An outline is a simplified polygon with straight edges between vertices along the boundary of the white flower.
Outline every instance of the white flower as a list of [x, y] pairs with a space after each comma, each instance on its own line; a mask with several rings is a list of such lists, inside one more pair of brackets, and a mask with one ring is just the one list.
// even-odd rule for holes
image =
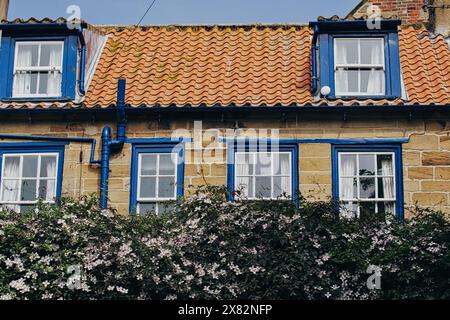
[[108, 209], [104, 209], [101, 211], [101, 215], [102, 215], [106, 217], [112, 218], [114, 215], [112, 211]]
[[118, 286], [116, 286], [116, 290], [120, 293], [126, 294], [128, 293], [128, 289]]
[[13, 298], [13, 296], [9, 294], [2, 294], [4, 295], [0, 295], [0, 300], [12, 300]]
[[259, 273], [257, 272], [262, 271], [262, 268], [258, 266], [254, 267], [256, 266], [251, 266], [250, 268], [249, 266], [249, 271], [253, 273], [254, 274]]
[[23, 278], [19, 278], [21, 279], [11, 281], [9, 284], [9, 286], [18, 291], [22, 293], [26, 293], [30, 291], [30, 289], [28, 285], [26, 285], [25, 281]]
[[327, 253], [323, 255], [322, 254], [321, 260], [324, 261], [328, 261], [330, 259], [330, 255]]
[[132, 247], [131, 249], [130, 243], [126, 243], [122, 245], [119, 250], [118, 257], [121, 259], [125, 258], [127, 256], [132, 252]]

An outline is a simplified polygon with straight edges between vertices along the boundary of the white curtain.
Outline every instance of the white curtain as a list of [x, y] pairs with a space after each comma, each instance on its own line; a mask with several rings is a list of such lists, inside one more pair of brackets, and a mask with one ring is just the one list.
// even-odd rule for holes
[[380, 70], [372, 69], [370, 72], [367, 90], [366, 92], [370, 94], [381, 94], [383, 91], [384, 77], [384, 73]]
[[[31, 89], [31, 73], [26, 72], [18, 71], [15, 76], [14, 83], [14, 94], [29, 94]], [[27, 67], [31, 66], [32, 62], [32, 46], [20, 46], [18, 50], [16, 66], [20, 68]]]
[[[383, 90], [383, 72], [380, 70], [372, 69], [370, 72], [367, 90], [368, 93], [377, 94], [381, 93]], [[375, 64], [379, 65], [382, 64], [383, 59], [381, 47], [379, 42], [375, 42], [371, 49], [371, 57], [370, 64]]]
[[[336, 91], [339, 93], [344, 92], [348, 92], [348, 71], [347, 71], [343, 69], [339, 69], [337, 70], [336, 71]], [[347, 52], [348, 46], [346, 46], [341, 41], [340, 45], [337, 45], [336, 52], [336, 60], [337, 64], [347, 64]]]
[[[394, 191], [395, 192], [393, 177], [393, 168], [392, 159], [393, 158], [383, 157], [381, 162], [382, 170], [382, 175], [385, 176], [391, 176], [389, 177], [384, 177], [382, 178], [383, 182], [383, 187], [384, 197], [387, 198], [391, 199], [395, 197]], [[386, 203], [385, 208], [386, 212], [390, 212], [393, 213], [394, 211], [394, 204], [392, 203]]]
[[[341, 176], [354, 176], [355, 172], [356, 164], [355, 157], [344, 157], [344, 155], [341, 159], [340, 168]], [[355, 191], [354, 188], [354, 182], [353, 178], [341, 178], [341, 186], [340, 197], [343, 199], [353, 199]]]
[[[20, 180], [18, 179], [7, 179], [7, 177], [18, 177], [19, 173], [20, 162], [20, 158], [16, 157], [11, 157], [6, 159], [5, 163], [5, 167], [3, 170], [4, 177], [2, 183], [2, 189], [3, 189], [1, 202], [6, 203], [13, 201], [19, 201], [19, 194], [20, 190], [19, 186]], [[15, 211], [19, 211], [19, 205], [6, 204], [5, 206], [10, 209]]]
[[[47, 181], [47, 187], [46, 191], [45, 200], [50, 201], [54, 200], [55, 194], [55, 181], [56, 180], [52, 179]], [[56, 159], [52, 159], [51, 161], [48, 161], [45, 169], [46, 171], [46, 177], [55, 177], [56, 175]]]
[[[53, 70], [48, 73], [47, 86], [47, 92], [49, 96], [60, 96], [61, 87], [61, 72], [58, 70]], [[61, 46], [57, 45], [50, 46], [49, 66], [59, 70], [61, 63], [61, 57], [62, 51]]]
[[[280, 162], [281, 174], [286, 175], [284, 174], [288, 175], [290, 172], [290, 166], [289, 155], [284, 154], [280, 156]], [[281, 191], [287, 194], [285, 195], [292, 196], [292, 192], [290, 189], [291, 183], [291, 177], [285, 178], [287, 177], [282, 177], [281, 180]]]
[[254, 153], [236, 153], [236, 190], [242, 189], [243, 196], [248, 197], [253, 197], [253, 194], [249, 194], [249, 185], [251, 181], [250, 177], [247, 176], [250, 174], [250, 164], [254, 162]]
[[[379, 94], [383, 92], [384, 80], [384, 73], [382, 70], [373, 68], [370, 72], [369, 75], [368, 83], [366, 92], [370, 94]], [[376, 41], [371, 41], [372, 45], [370, 53], [370, 59], [369, 64], [374, 65], [381, 65], [383, 62], [383, 52], [381, 42], [374, 40]]]

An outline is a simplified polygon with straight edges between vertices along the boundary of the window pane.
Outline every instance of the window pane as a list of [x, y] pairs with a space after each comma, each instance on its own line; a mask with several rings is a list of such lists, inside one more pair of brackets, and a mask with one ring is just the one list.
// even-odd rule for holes
[[157, 204], [158, 208], [158, 214], [168, 214], [174, 212], [175, 208], [175, 207], [174, 203], [168, 202], [161, 202]]
[[46, 66], [59, 67], [61, 66], [62, 46], [59, 44], [42, 44], [41, 49], [41, 53], [40, 66]]
[[141, 175], [156, 175], [156, 169], [157, 157], [156, 153], [151, 155], [141, 155]]
[[47, 94], [48, 92], [48, 86], [49, 76], [47, 72], [40, 72], [39, 75], [39, 89], [38, 93], [41, 94]]
[[22, 176], [25, 177], [31, 177], [35, 178], [38, 176], [37, 174], [38, 156], [34, 155], [26, 155], [24, 156], [23, 157], [23, 163]]
[[395, 196], [394, 191], [395, 187], [394, 186], [394, 182], [393, 178], [389, 177], [385, 177], [387, 178], [378, 178], [378, 197], [384, 199], [382, 198], [393, 199]]
[[140, 190], [140, 198], [155, 198], [156, 196], [156, 178], [154, 177], [143, 177], [142, 179], [141, 177]]
[[274, 154], [274, 160], [275, 174], [278, 175], [290, 175], [290, 155], [285, 153], [280, 153], [282, 154]]
[[260, 198], [260, 197], [265, 198], [270, 198], [271, 196], [271, 177], [263, 176], [259, 177], [255, 177], [256, 181], [255, 182], [255, 197]]
[[163, 198], [171, 198], [175, 197], [175, 178], [171, 177], [160, 177], [159, 180], [158, 197]]
[[359, 175], [375, 175], [375, 162], [374, 164], [375, 159], [375, 155], [371, 154], [360, 154], [359, 157]]
[[37, 85], [38, 73], [34, 72], [35, 73], [27, 72], [20, 72], [14, 76], [14, 94], [18, 95], [31, 94], [36, 94], [37, 90]]
[[54, 156], [43, 156], [42, 155], [41, 160], [40, 177], [56, 177], [56, 157]]
[[22, 183], [21, 195], [20, 199], [23, 201], [35, 201], [36, 199], [36, 180], [23, 180]]
[[273, 197], [277, 198], [283, 196], [291, 196], [290, 191], [290, 178], [286, 177], [274, 177], [274, 184], [273, 188], [274, 192]]
[[236, 182], [236, 186], [235, 190], [237, 191], [241, 191], [242, 192], [242, 196], [252, 198], [254, 197], [253, 182], [253, 177], [237, 177]]
[[176, 155], [174, 154], [162, 154], [160, 155], [159, 166], [159, 174], [162, 175], [175, 175], [175, 169]]
[[1, 200], [4, 202], [15, 201], [19, 200], [20, 188], [20, 180], [16, 179], [12, 180], [6, 179], [2, 179], [2, 191]]
[[358, 64], [358, 39], [335, 39], [336, 49], [336, 64]]
[[39, 45], [37, 44], [22, 44], [18, 43], [18, 50], [16, 64], [17, 67], [24, 67], [37, 66], [38, 64]]
[[348, 70], [338, 69], [336, 72], [336, 88], [337, 94], [353, 93], [357, 93], [359, 90], [359, 86], [358, 82], [359, 72], [358, 70]]
[[384, 88], [385, 79], [385, 75], [383, 70], [360, 70], [361, 81], [360, 92], [368, 94], [377, 95], [384, 94], [385, 89]]
[[377, 155], [377, 169], [378, 175], [393, 175], [393, 170], [392, 155]]
[[395, 203], [393, 202], [379, 202], [378, 204], [377, 202], [378, 208], [378, 213], [382, 213], [381, 214], [385, 213], [394, 214], [395, 212]]
[[363, 199], [370, 199], [375, 198], [375, 178], [360, 178], [360, 198]]
[[361, 53], [361, 64], [383, 64], [383, 59], [384, 55], [383, 48], [384, 47], [383, 42], [378, 39], [360, 39]]
[[137, 206], [139, 206], [139, 208], [138, 212], [141, 214], [155, 213], [156, 211], [156, 203], [141, 203]]
[[41, 199], [47, 201], [53, 201], [55, 196], [55, 180], [41, 180], [39, 186], [39, 191], [38, 195], [40, 200]]
[[270, 153], [257, 153], [256, 165], [255, 174], [258, 175], [268, 175], [272, 174], [271, 169], [271, 161], [272, 161]]
[[373, 202], [361, 202], [360, 205], [360, 217], [362, 217], [372, 215], [375, 213], [375, 203]]
[[6, 156], [5, 159], [4, 163], [5, 167], [3, 169], [3, 175], [5, 178], [8, 177], [19, 177], [20, 157], [16, 156]]
[[356, 156], [357, 155], [353, 155], [343, 154], [341, 156], [340, 171], [340, 175], [343, 177], [355, 176], [357, 175]]
[[19, 206], [20, 210], [20, 213], [26, 213], [34, 209], [35, 205], [21, 205]]
[[254, 173], [254, 154], [244, 153], [237, 153], [236, 156], [236, 174], [237, 176], [244, 175], [253, 175]]
[[358, 198], [357, 191], [357, 179], [355, 178], [341, 178], [340, 181], [340, 198], [346, 200], [352, 199], [356, 199]]

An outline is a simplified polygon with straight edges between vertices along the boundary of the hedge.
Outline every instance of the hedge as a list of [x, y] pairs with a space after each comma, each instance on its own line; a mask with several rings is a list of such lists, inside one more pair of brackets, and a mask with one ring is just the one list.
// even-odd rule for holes
[[[100, 210], [96, 196], [83, 197], [77, 200], [63, 198], [58, 206], [39, 203], [34, 210], [24, 214], [5, 211], [0, 212], [0, 299], [449, 299], [450, 295], [450, 233], [449, 222], [442, 213], [418, 208], [414, 218], [400, 222], [389, 216], [375, 216], [349, 220], [340, 218], [335, 204], [302, 202], [298, 209], [291, 202], [275, 201], [227, 201], [224, 188], [202, 188], [189, 198], [180, 200], [173, 213], [121, 216], [111, 209]], [[381, 270], [379, 286], [370, 289], [366, 283], [376, 284], [373, 268]]]

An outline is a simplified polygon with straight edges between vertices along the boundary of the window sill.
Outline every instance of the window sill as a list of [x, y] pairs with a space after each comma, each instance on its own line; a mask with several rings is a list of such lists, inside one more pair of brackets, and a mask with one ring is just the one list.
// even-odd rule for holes
[[401, 97], [391, 96], [381, 95], [373, 96], [355, 95], [353, 96], [328, 96], [327, 99], [332, 100], [365, 100], [369, 99], [376, 100], [385, 100], [383, 99], [392, 100], [398, 99]]
[[26, 102], [31, 101], [50, 102], [66, 102], [74, 100], [69, 97], [12, 97], [10, 98], [1, 98], [0, 101], [3, 102]]

